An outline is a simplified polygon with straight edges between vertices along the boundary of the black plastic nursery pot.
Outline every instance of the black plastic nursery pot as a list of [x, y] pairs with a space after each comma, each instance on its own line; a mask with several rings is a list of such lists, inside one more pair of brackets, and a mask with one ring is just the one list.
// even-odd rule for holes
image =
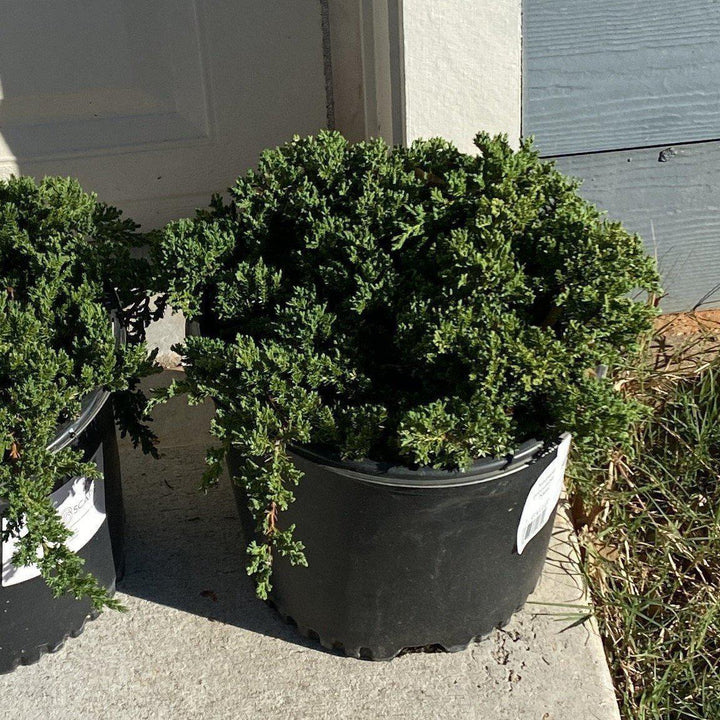
[[[59, 451], [70, 444], [82, 450], [86, 461], [95, 461], [103, 474], [104, 479], [92, 482], [84, 478], [61, 479], [57, 484], [52, 495], [53, 501], [66, 523], [75, 533], [68, 543], [85, 561], [84, 569], [90, 572], [107, 588], [114, 592], [116, 580], [122, 576], [124, 558], [123, 549], [123, 532], [124, 520], [118, 447], [110, 393], [100, 389], [84, 398], [81, 415], [77, 419], [61, 428], [48, 449]], [[87, 619], [94, 616], [89, 601], [76, 599], [68, 595], [56, 599], [34, 568], [16, 568], [11, 564], [12, 544], [7, 542], [0, 545], [0, 673], [10, 672], [19, 665], [35, 663], [44, 653], [58, 650], [69, 636], [77, 636], [83, 629]], [[7, 505], [0, 499], [0, 513]]]
[[[319, 640], [322, 645], [354, 657], [379, 660], [392, 658], [405, 649], [437, 646], [450, 651], [459, 650], [506, 622], [524, 603], [539, 581], [548, 548], [570, 440], [568, 434], [550, 448], [535, 440], [524, 444], [511, 458], [481, 460], [464, 473], [395, 467], [372, 462], [344, 462], [304, 449], [294, 449], [293, 460], [305, 475], [294, 492], [296, 500], [282, 516], [282, 526], [296, 525], [295, 537], [304, 543], [308, 567], [292, 566], [281, 557], [274, 560], [271, 601], [283, 617], [294, 622], [302, 634]], [[242, 487], [234, 486], [246, 538], [254, 537], [255, 528]], [[229, 469], [234, 476], [242, 459], [237, 452], [228, 456]]]

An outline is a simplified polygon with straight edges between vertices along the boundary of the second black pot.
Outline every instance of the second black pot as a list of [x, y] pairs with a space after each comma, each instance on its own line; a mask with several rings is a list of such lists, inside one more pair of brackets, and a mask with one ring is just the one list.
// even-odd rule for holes
[[[57, 451], [68, 445], [82, 449], [85, 461], [95, 461], [103, 473], [103, 479], [95, 481], [84, 490], [75, 488], [75, 502], [65, 505], [64, 513], [79, 513], [75, 520], [78, 528], [85, 522], [90, 537], [77, 554], [85, 560], [84, 569], [92, 574], [101, 583], [113, 593], [116, 581], [122, 574], [124, 559], [123, 534], [124, 515], [122, 498], [119, 455], [110, 393], [100, 389], [85, 398], [81, 415], [62, 429], [48, 449]], [[0, 609], [0, 674], [11, 671], [18, 666], [34, 663], [44, 654], [58, 650], [69, 636], [75, 636], [81, 632], [88, 618], [94, 615], [89, 601], [76, 599], [68, 594], [56, 599], [42, 578], [22, 569], [14, 570], [9, 564], [9, 554], [0, 543]], [[65, 478], [56, 484], [55, 493], [65, 497], [77, 480]], [[92, 503], [94, 510], [86, 515], [83, 503]], [[0, 512], [4, 503], [0, 499]]]

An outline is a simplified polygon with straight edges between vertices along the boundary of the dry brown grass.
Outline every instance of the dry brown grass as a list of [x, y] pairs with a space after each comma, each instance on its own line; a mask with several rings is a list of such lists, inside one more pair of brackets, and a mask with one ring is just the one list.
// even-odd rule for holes
[[570, 469], [573, 517], [581, 548], [583, 568], [587, 577], [624, 717], [633, 720], [694, 718], [701, 720], [720, 719], [720, 360], [720, 312], [659, 318], [655, 337], [641, 358], [632, 360], [618, 375], [618, 385], [650, 407], [649, 417], [635, 427], [631, 446], [615, 455], [606, 467], [588, 467], [576, 461]]

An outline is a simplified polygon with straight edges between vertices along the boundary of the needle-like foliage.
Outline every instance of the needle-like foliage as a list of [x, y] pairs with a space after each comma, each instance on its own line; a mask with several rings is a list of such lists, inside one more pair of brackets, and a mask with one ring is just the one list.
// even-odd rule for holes
[[[51, 504], [49, 494], [70, 478], [78, 476], [96, 477], [98, 468], [84, 460], [82, 452], [70, 446], [54, 454], [47, 449], [61, 425], [80, 414], [82, 397], [100, 387], [115, 391], [116, 411], [121, 428], [151, 452], [153, 435], [139, 422], [146, 403], [136, 384], [139, 377], [152, 369], [143, 341], [145, 327], [151, 315], [146, 290], [149, 284], [148, 263], [132, 257], [131, 251], [138, 243], [134, 222], [121, 218], [118, 210], [99, 203], [72, 179], [47, 178], [38, 184], [28, 177], [0, 181], [0, 498], [4, 523], [3, 539], [21, 536], [13, 560], [16, 565], [36, 564], [53, 593], [89, 597], [96, 608], [116, 604], [94, 578], [83, 570], [83, 561], [64, 545], [70, 534]], [[112, 311], [127, 328], [127, 344], [116, 344], [111, 317]]]
[[181, 349], [188, 376], [164, 394], [188, 391], [193, 399], [213, 397], [218, 411], [212, 428], [221, 445], [210, 452], [209, 481], [218, 476], [226, 450], [235, 445], [247, 458], [240, 477], [258, 524], [258, 541], [250, 544], [251, 565], [261, 597], [268, 592], [273, 550], [302, 563], [302, 546], [277, 516], [289, 503], [299, 475], [287, 454], [289, 444], [319, 444], [347, 458], [364, 457], [441, 468], [465, 467], [478, 457], [507, 453], [530, 436], [552, 439], [569, 429], [580, 444], [605, 448], [621, 438], [637, 408], [592, 371], [599, 365], [613, 366], [621, 353], [632, 349], [655, 312], [651, 304], [631, 300], [631, 292], [658, 292], [656, 268], [637, 238], [603, 216], [577, 194], [578, 183], [540, 160], [528, 141], [514, 152], [503, 137], [476, 136], [477, 155], [465, 154], [441, 138], [390, 149], [382, 140], [350, 144], [338, 133], [324, 132], [263, 153], [258, 168], [238, 179], [227, 202], [218, 197], [194, 219], [173, 222], [155, 237], [155, 255], [170, 304], [201, 324], [202, 337], [190, 337]]

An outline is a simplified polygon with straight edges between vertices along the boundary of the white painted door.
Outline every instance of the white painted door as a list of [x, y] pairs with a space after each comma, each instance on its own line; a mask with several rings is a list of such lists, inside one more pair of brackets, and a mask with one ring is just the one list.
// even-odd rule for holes
[[39, 177], [49, 174], [72, 175], [106, 201], [116, 204], [147, 229], [206, 205], [212, 192], [225, 190], [237, 175], [255, 164], [260, 150], [327, 125], [320, 4], [315, 0], [47, 0], [0, 0], [0, 176], [22, 173]]

